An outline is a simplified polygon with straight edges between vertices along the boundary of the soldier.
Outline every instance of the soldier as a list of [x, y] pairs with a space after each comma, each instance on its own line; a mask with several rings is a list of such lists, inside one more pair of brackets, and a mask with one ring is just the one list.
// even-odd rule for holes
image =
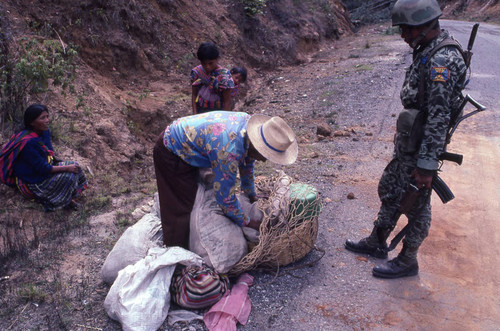
[[379, 183], [378, 190], [381, 206], [371, 234], [357, 242], [346, 240], [345, 249], [355, 252], [367, 254], [377, 258], [387, 259], [387, 238], [394, 228], [399, 217], [398, 210], [401, 199], [410, 183], [418, 187], [421, 193], [413, 206], [407, 214], [409, 226], [404, 238], [402, 250], [397, 257], [380, 266], [373, 267], [373, 276], [383, 278], [395, 278], [417, 275], [419, 269], [417, 259], [417, 251], [429, 232], [431, 217], [430, 197], [432, 181], [439, 167], [439, 157], [444, 151], [447, 131], [453, 111], [459, 108], [467, 70], [460, 46], [445, 30], [440, 30], [438, 18], [443, 14], [436, 0], [398, 0], [392, 10], [392, 25], [401, 27], [401, 38], [413, 49], [413, 62], [407, 70], [400, 96], [404, 109], [398, 117], [393, 158], [384, 171]]

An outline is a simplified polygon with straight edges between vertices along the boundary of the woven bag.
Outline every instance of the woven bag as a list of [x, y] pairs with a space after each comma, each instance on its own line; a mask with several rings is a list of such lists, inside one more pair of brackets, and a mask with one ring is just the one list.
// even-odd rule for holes
[[209, 267], [205, 266], [200, 267], [192, 266], [183, 269], [174, 275], [171, 285], [172, 300], [178, 305], [185, 308], [196, 309], [209, 307], [219, 301], [229, 287], [229, 278], [224, 274], [219, 274]]

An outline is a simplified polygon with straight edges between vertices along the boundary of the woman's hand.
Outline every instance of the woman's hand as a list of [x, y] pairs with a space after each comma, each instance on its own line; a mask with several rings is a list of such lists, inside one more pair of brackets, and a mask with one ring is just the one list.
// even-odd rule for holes
[[70, 164], [72, 165], [67, 165], [68, 169], [67, 172], [78, 173], [80, 169], [79, 165], [75, 164]]

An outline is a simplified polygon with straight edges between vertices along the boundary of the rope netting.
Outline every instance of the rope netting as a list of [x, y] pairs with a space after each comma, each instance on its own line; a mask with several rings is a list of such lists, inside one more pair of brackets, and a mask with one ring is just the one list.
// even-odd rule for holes
[[229, 274], [236, 275], [256, 268], [277, 269], [301, 259], [314, 248], [318, 230], [318, 219], [321, 209], [321, 203], [317, 190], [312, 186], [297, 182], [280, 170], [277, 175], [265, 178], [258, 178], [255, 183], [257, 192], [259, 196], [259, 208], [264, 214], [260, 228], [259, 243], [249, 243], [250, 252], [231, 269]]

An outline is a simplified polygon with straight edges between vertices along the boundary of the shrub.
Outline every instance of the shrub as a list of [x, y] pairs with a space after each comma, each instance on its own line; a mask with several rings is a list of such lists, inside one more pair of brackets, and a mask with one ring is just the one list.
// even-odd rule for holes
[[2, 123], [10, 122], [12, 131], [20, 130], [23, 120], [23, 114], [28, 102], [29, 98], [48, 91], [51, 85], [61, 87], [61, 91], [64, 95], [67, 89], [73, 91], [72, 83], [75, 77], [75, 60], [77, 53], [75, 49], [57, 41], [51, 40], [44, 40], [23, 38], [17, 43], [15, 53], [6, 52], [0, 55], [0, 115]]
[[262, 14], [264, 9], [266, 5], [267, 0], [239, 0], [243, 3], [245, 12], [247, 15], [252, 16], [259, 14]]

